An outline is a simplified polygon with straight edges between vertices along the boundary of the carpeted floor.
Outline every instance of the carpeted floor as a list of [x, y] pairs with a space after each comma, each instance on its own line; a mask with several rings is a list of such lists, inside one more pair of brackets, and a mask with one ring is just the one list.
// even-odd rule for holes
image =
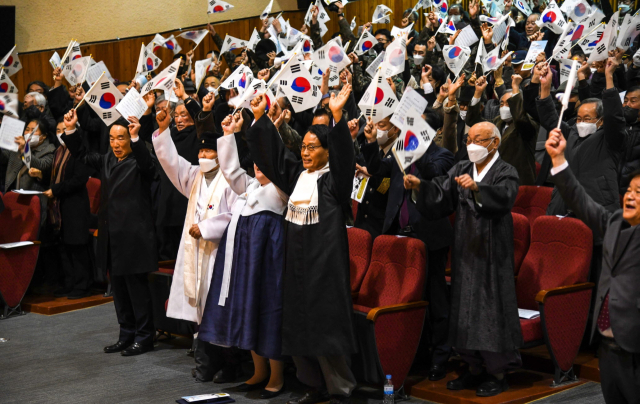
[[[173, 403], [182, 396], [221, 392], [222, 388], [238, 384], [247, 379], [239, 379], [237, 384], [223, 385], [211, 383], [195, 383], [190, 374], [194, 359], [185, 355], [190, 343], [185, 337], [165, 342], [161, 341], [151, 353], [133, 357], [123, 357], [119, 354], [104, 354], [102, 348], [117, 341], [118, 329], [113, 303], [100, 306], [52, 316], [29, 314], [0, 321], [0, 338], [7, 338], [8, 342], [0, 343], [0, 403]], [[288, 374], [286, 379], [287, 393], [268, 401], [268, 404], [283, 404], [292, 397], [302, 395], [305, 387], [296, 381], [294, 374]], [[267, 400], [259, 400], [259, 391], [246, 394], [231, 393], [239, 404], [265, 404]], [[373, 404], [381, 401], [368, 398], [362, 394], [354, 394], [352, 404]], [[245, 369], [248, 378], [253, 369]], [[415, 403], [427, 403], [417, 399], [411, 399]]]
[[604, 404], [605, 402], [602, 393], [601, 387], [599, 383], [589, 382], [576, 387], [575, 387], [533, 402], [533, 403], [538, 404]]

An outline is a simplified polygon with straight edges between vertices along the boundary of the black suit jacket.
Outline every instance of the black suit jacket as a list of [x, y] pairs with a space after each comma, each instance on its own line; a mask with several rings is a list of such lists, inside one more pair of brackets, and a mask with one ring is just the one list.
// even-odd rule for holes
[[[602, 270], [599, 281], [594, 316], [598, 316], [607, 293], [609, 293], [609, 309], [611, 326], [616, 343], [629, 352], [640, 353], [640, 283], [640, 267], [637, 260], [640, 255], [640, 232], [636, 226], [631, 229], [632, 235], [622, 243], [619, 242], [620, 233], [628, 224], [623, 217], [621, 209], [611, 212], [591, 198], [571, 170], [568, 168], [551, 177], [564, 201], [576, 213], [577, 217], [583, 221], [591, 228], [595, 235], [599, 234], [604, 236], [603, 249]], [[592, 338], [596, 331], [597, 322], [593, 321], [591, 333]]]
[[[390, 190], [390, 177], [381, 175], [372, 175], [369, 179], [366, 187], [366, 191], [362, 201], [358, 206], [357, 215], [355, 219], [355, 227], [366, 230], [375, 238], [382, 234], [385, 221], [388, 198]], [[384, 160], [395, 161], [390, 148], [384, 156]], [[356, 160], [360, 164], [366, 166], [366, 162]]]
[[[409, 224], [412, 225], [419, 238], [424, 242], [429, 250], [436, 250], [450, 245], [453, 237], [453, 230], [447, 217], [431, 221], [424, 220], [411, 199], [411, 192], [404, 189], [403, 175], [395, 159], [381, 159], [379, 153], [379, 145], [375, 143], [365, 143], [362, 147], [362, 152], [367, 163], [367, 168], [370, 174], [390, 178], [390, 186], [382, 233], [387, 234], [397, 234], [400, 209], [406, 196], [411, 201], [408, 205], [409, 215]], [[445, 175], [454, 164], [454, 156], [450, 151], [440, 147], [432, 142], [423, 156], [414, 164], [415, 170], [414, 175], [422, 179], [431, 179], [435, 177]], [[412, 167], [404, 171], [409, 173]]]

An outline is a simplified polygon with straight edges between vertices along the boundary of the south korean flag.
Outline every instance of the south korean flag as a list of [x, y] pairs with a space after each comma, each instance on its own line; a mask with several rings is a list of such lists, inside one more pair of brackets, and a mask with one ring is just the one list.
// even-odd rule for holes
[[89, 69], [91, 57], [83, 57], [73, 60], [69, 63], [64, 65], [62, 72], [65, 77], [69, 83], [73, 86], [78, 84], [82, 84], [85, 80], [88, 69]]
[[244, 65], [240, 65], [225, 81], [220, 84], [220, 88], [230, 89], [236, 89], [240, 95], [247, 89], [250, 83], [253, 79], [253, 75], [250, 68]]
[[382, 71], [382, 76], [389, 77], [402, 73], [405, 68], [406, 44], [406, 35], [393, 41], [386, 49], [384, 59], [381, 65]]
[[315, 51], [312, 57], [315, 66], [313, 68], [314, 72], [314, 76], [319, 75], [322, 79], [322, 74], [328, 70], [330, 71], [329, 86], [335, 86], [339, 84], [339, 74], [350, 62], [350, 60], [339, 42], [334, 38], [327, 43], [327, 44]]
[[72, 41], [69, 46], [66, 55], [63, 59], [61, 64], [65, 65], [69, 63], [74, 60], [82, 57], [80, 46], [80, 44], [76, 41]]
[[388, 7], [384, 5], [377, 5], [373, 15], [372, 18], [372, 24], [377, 24], [379, 23], [386, 24], [391, 22], [389, 14], [393, 11]]
[[608, 52], [614, 50], [617, 39], [618, 17], [619, 11], [616, 11], [607, 24], [603, 34], [594, 45], [595, 47], [591, 53], [587, 61], [589, 64], [597, 61], [606, 60], [608, 57]]
[[229, 51], [246, 47], [248, 42], [244, 40], [231, 36], [227, 34], [223, 42], [222, 50], [221, 48], [219, 53], [223, 54]]
[[362, 34], [353, 51], [359, 56], [369, 51], [377, 42], [376, 38], [367, 30], [363, 30]]
[[[270, 93], [270, 91], [267, 91], [267, 85], [264, 81], [260, 79], [252, 80], [248, 88], [248, 89], [241, 94], [229, 100], [229, 103], [236, 108], [250, 108], [250, 102], [257, 96], [264, 93]], [[266, 104], [270, 105], [269, 100]]]
[[0, 113], [13, 117], [18, 118], [18, 93], [6, 93], [0, 95]]
[[220, 0], [209, 0], [208, 5], [207, 13], [209, 14], [216, 13], [221, 13], [225, 12], [234, 7], [234, 6], [230, 4]]
[[141, 48], [137, 66], [136, 75], [149, 72], [154, 70], [158, 68], [162, 62], [152, 51], [149, 45], [145, 47], [144, 43], [141, 44]]
[[16, 94], [18, 93], [18, 89], [17, 88], [14, 84], [9, 77], [9, 75], [3, 69], [0, 75], [0, 94], [5, 93], [12, 93]]
[[317, 106], [321, 99], [322, 95], [318, 86], [312, 83], [311, 75], [304, 67], [301, 62], [294, 58], [292, 58], [283, 69], [282, 73], [278, 78], [277, 83], [289, 100], [295, 112], [298, 113]]
[[566, 23], [564, 16], [562, 12], [554, 0], [551, 0], [546, 8], [539, 18], [536, 22], [537, 25], [542, 28], [544, 26], [552, 30], [556, 34], [561, 34], [563, 30]]
[[428, 125], [428, 124], [414, 108], [409, 108], [405, 120], [400, 136], [397, 139], [394, 146], [396, 154], [398, 158], [398, 163], [402, 165], [404, 171], [412, 164], [419, 160], [424, 154], [432, 142], [436, 135], [436, 131]]
[[11, 76], [21, 70], [22, 66], [15, 46], [14, 46], [7, 55], [4, 56], [0, 61], [0, 65], [8, 75]]
[[386, 79], [381, 73], [380, 68], [374, 77], [358, 105], [362, 113], [366, 117], [371, 117], [375, 124], [393, 113], [398, 104], [398, 100]]
[[471, 51], [468, 47], [453, 45], [445, 45], [442, 51], [447, 67], [453, 72], [455, 76], [458, 76], [460, 72], [466, 63], [470, 56]]
[[123, 97], [121, 93], [113, 83], [112, 83], [104, 73], [94, 84], [91, 88], [85, 95], [84, 99], [88, 104], [103, 121], [107, 127], [121, 117], [121, 114], [115, 108]]
[[178, 58], [169, 66], [163, 70], [151, 80], [146, 83], [142, 89], [140, 95], [143, 96], [151, 91], [156, 89], [166, 91], [172, 91], [177, 75], [178, 70], [180, 66], [180, 60], [182, 59]]
[[260, 16], [261, 21], [262, 20], [266, 19], [271, 12], [273, 4], [273, 0], [269, 0], [271, 1], [269, 3]]

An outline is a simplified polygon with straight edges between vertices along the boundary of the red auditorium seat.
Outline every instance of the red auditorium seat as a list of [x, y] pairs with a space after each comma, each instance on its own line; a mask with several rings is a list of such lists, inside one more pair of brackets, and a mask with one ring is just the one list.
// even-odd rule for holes
[[86, 185], [88, 193], [90, 204], [90, 210], [92, 214], [97, 215], [99, 209], [101, 194], [100, 196], [101, 185], [101, 181], [96, 178], [89, 178], [89, 179]]
[[573, 370], [573, 362], [578, 352], [585, 330], [589, 312], [593, 283], [587, 283], [592, 251], [592, 232], [583, 222], [572, 218], [558, 218], [554, 216], [541, 216], [533, 223], [529, 250], [520, 269], [516, 283], [518, 308], [540, 311], [540, 317], [531, 320], [521, 319], [521, 325], [526, 348], [546, 344], [555, 367], [555, 375], [552, 387], [565, 381], [577, 379]]
[[526, 216], [532, 225], [536, 218], [540, 216], [546, 215], [547, 208], [551, 200], [552, 188], [548, 187], [532, 186], [520, 186], [512, 211], [513, 212]]
[[352, 200], [352, 211], [354, 222], [355, 222], [357, 215], [358, 206], [358, 202], [354, 200]]
[[365, 230], [352, 227], [347, 229], [349, 245], [350, 267], [350, 273], [351, 293], [357, 293], [359, 290], [368, 268], [370, 262], [372, 250], [372, 238], [370, 233]]
[[398, 390], [402, 388], [416, 353], [423, 326], [427, 303], [422, 300], [425, 281], [426, 250], [424, 244], [417, 239], [383, 235], [375, 238], [371, 260], [357, 297], [354, 302], [354, 325], [359, 346], [359, 353], [353, 356], [352, 367], [358, 381], [376, 384], [382, 386], [386, 374], [393, 375], [394, 388]]
[[40, 220], [40, 199], [36, 196], [28, 196], [9, 192], [2, 197], [5, 208], [0, 215], [0, 244], [11, 243], [22, 241], [32, 241], [36, 244], [0, 250], [0, 298], [6, 303], [4, 313], [0, 318], [6, 318], [13, 313], [22, 314], [21, 302], [33, 277], [40, 247], [38, 239]]
[[528, 219], [523, 215], [512, 212], [514, 241], [514, 274], [517, 276], [523, 261], [529, 249], [530, 241], [530, 225]]

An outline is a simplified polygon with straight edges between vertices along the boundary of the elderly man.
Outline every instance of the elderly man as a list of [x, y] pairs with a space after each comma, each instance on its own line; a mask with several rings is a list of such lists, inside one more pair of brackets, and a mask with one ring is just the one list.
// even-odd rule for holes
[[[106, 353], [120, 352], [124, 356], [138, 355], [154, 349], [153, 340], [155, 332], [147, 274], [157, 270], [157, 250], [151, 208], [151, 183], [156, 175], [155, 163], [144, 143], [139, 141], [139, 121], [134, 117], [129, 117], [130, 123], [121, 118], [109, 127], [109, 139], [112, 152], [102, 155], [88, 152], [80, 129], [66, 130], [61, 139], [67, 146], [72, 156], [98, 172], [101, 183], [101, 204], [99, 213], [97, 261], [100, 268], [109, 271], [117, 317], [120, 325], [120, 333], [117, 343], [103, 348]], [[78, 120], [74, 109], [65, 115], [65, 125], [72, 128]]]
[[[518, 177], [516, 169], [501, 159], [498, 150], [501, 140], [500, 132], [494, 124], [487, 122], [475, 124], [470, 130], [467, 143], [470, 161], [460, 161], [445, 175], [429, 180], [421, 180], [412, 175], [407, 175], [404, 182], [405, 188], [416, 190], [417, 209], [424, 217], [432, 220], [441, 218], [456, 212], [452, 261], [452, 286], [451, 309], [449, 325], [449, 343], [469, 365], [469, 369], [458, 378], [447, 383], [447, 388], [453, 390], [477, 387], [476, 394], [483, 397], [494, 396], [508, 389], [504, 372], [521, 366], [521, 360], [518, 350], [523, 342], [518, 313], [513, 272], [514, 259], [513, 242], [513, 224], [510, 210], [514, 204], [518, 189]], [[483, 362], [486, 367], [486, 374], [482, 369]]]
[[624, 197], [623, 209], [611, 212], [593, 199], [574, 174], [565, 156], [567, 142], [559, 129], [553, 129], [546, 143], [546, 149], [552, 159], [551, 179], [568, 205], [594, 232], [604, 238], [605, 251], [602, 260], [602, 273], [598, 283], [595, 312], [598, 319], [591, 325], [591, 338], [595, 337], [597, 329], [602, 340], [599, 353], [602, 392], [607, 403], [638, 403], [640, 395], [640, 384], [637, 379], [640, 372], [640, 340], [637, 336], [640, 332], [640, 312], [638, 308], [640, 292], [640, 271], [637, 262], [638, 251], [640, 246], [640, 233], [636, 232], [640, 219], [640, 170], [630, 174], [630, 182]]

